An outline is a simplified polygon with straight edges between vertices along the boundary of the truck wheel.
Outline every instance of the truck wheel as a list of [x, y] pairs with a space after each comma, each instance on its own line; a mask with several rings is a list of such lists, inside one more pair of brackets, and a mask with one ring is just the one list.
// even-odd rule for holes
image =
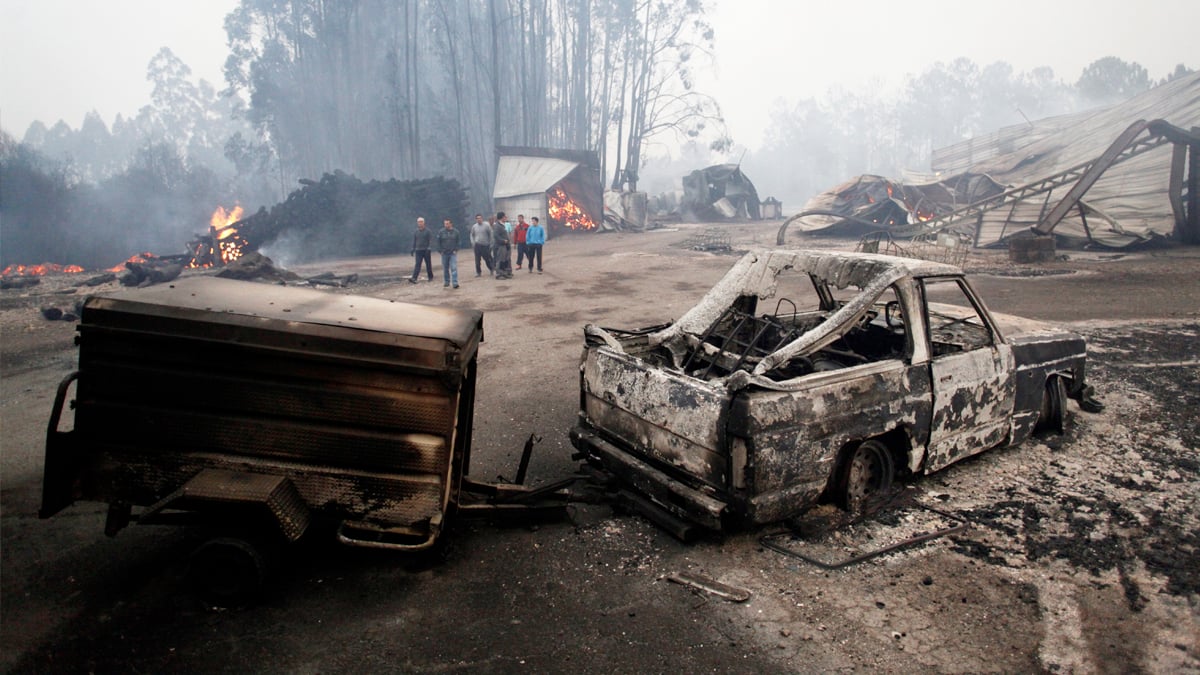
[[1047, 381], [1043, 396], [1041, 409], [1035, 431], [1040, 432], [1052, 431], [1059, 434], [1064, 433], [1067, 404], [1067, 395], [1066, 388], [1063, 378], [1058, 376], [1051, 376]]
[[840, 497], [843, 505], [847, 510], [853, 512], [861, 510], [870, 497], [886, 492], [891, 488], [895, 472], [893, 459], [890, 450], [882, 442], [873, 439], [862, 442], [850, 450], [842, 468]]
[[253, 544], [243, 539], [230, 537], [220, 537], [208, 540], [195, 551], [192, 556], [189, 574], [199, 593], [206, 603], [220, 607], [231, 607], [243, 604], [252, 599], [261, 590], [267, 574], [267, 561], [262, 552]]

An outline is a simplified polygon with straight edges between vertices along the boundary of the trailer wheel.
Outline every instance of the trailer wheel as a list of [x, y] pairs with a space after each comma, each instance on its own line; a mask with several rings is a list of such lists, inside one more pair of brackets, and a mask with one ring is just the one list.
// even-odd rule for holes
[[217, 607], [230, 607], [242, 605], [257, 595], [261, 590], [266, 578], [268, 569], [267, 560], [262, 551], [248, 540], [232, 537], [218, 537], [206, 541], [192, 554], [189, 575], [197, 590], [205, 602]]
[[1058, 376], [1051, 376], [1047, 381], [1043, 396], [1041, 410], [1035, 428], [1036, 432], [1047, 432], [1052, 431], [1060, 434], [1064, 432], [1067, 406], [1067, 394], [1064, 379]]
[[864, 441], [850, 449], [844, 460], [839, 481], [839, 497], [844, 508], [852, 512], [860, 511], [869, 498], [888, 491], [892, 485], [895, 473], [894, 463], [891, 452], [887, 446], [879, 440], [872, 439]]

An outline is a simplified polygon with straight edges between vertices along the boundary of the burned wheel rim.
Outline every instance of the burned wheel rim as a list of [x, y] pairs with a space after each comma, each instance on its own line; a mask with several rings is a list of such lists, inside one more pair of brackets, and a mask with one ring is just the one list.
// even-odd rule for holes
[[1035, 431], [1062, 433], [1065, 429], [1066, 407], [1067, 394], [1065, 384], [1062, 377], [1051, 377], [1047, 382], [1043, 397], [1041, 409]]
[[261, 551], [248, 541], [238, 538], [222, 537], [208, 540], [193, 553], [190, 568], [190, 576], [197, 590], [206, 602], [219, 607], [238, 606], [251, 600], [261, 589], [267, 575], [267, 562]]
[[845, 463], [843, 481], [843, 505], [851, 511], [860, 510], [870, 498], [890, 489], [894, 476], [894, 464], [889, 450], [884, 444], [876, 440], [868, 440], [860, 444], [852, 450]]

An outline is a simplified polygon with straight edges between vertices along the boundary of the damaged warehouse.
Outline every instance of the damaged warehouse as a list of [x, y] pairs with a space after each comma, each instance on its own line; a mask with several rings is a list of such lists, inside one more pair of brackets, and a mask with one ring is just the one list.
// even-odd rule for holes
[[794, 222], [801, 232], [861, 234], [876, 228], [904, 238], [952, 231], [978, 247], [996, 246], [1018, 235], [1054, 235], [1061, 245], [1080, 246], [1091, 244], [1117, 248], [1157, 241], [1200, 243], [1200, 73], [1194, 73], [1157, 87], [1127, 101], [1104, 108], [1019, 125], [934, 151], [932, 165], [935, 176], [925, 181], [902, 182], [863, 175], [815, 197], [780, 229], [778, 240], [782, 244], [788, 226]]

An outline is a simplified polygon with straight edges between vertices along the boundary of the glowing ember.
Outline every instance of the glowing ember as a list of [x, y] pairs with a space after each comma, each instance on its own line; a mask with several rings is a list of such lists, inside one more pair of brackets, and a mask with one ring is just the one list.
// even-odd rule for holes
[[137, 254], [135, 254], [126, 260], [106, 270], [113, 273], [118, 273], [124, 271], [126, 268], [126, 263], [145, 263], [156, 257], [155, 255], [149, 252], [144, 252]]
[[234, 224], [242, 219], [243, 209], [239, 204], [228, 211], [223, 207], [218, 206], [210, 218], [209, 235], [200, 237], [193, 245], [193, 256], [188, 264], [188, 268], [206, 268], [218, 264], [227, 264], [241, 257], [248, 242], [239, 234]]
[[556, 188], [553, 193], [549, 194], [548, 214], [551, 219], [564, 225], [574, 230], [591, 230], [598, 226], [583, 210], [577, 203], [571, 200], [561, 188]]
[[52, 263], [44, 263], [39, 265], [22, 265], [20, 264], [10, 265], [0, 272], [0, 276], [42, 276], [51, 273], [65, 273], [72, 274], [84, 272], [84, 268], [77, 265], [60, 265]]

